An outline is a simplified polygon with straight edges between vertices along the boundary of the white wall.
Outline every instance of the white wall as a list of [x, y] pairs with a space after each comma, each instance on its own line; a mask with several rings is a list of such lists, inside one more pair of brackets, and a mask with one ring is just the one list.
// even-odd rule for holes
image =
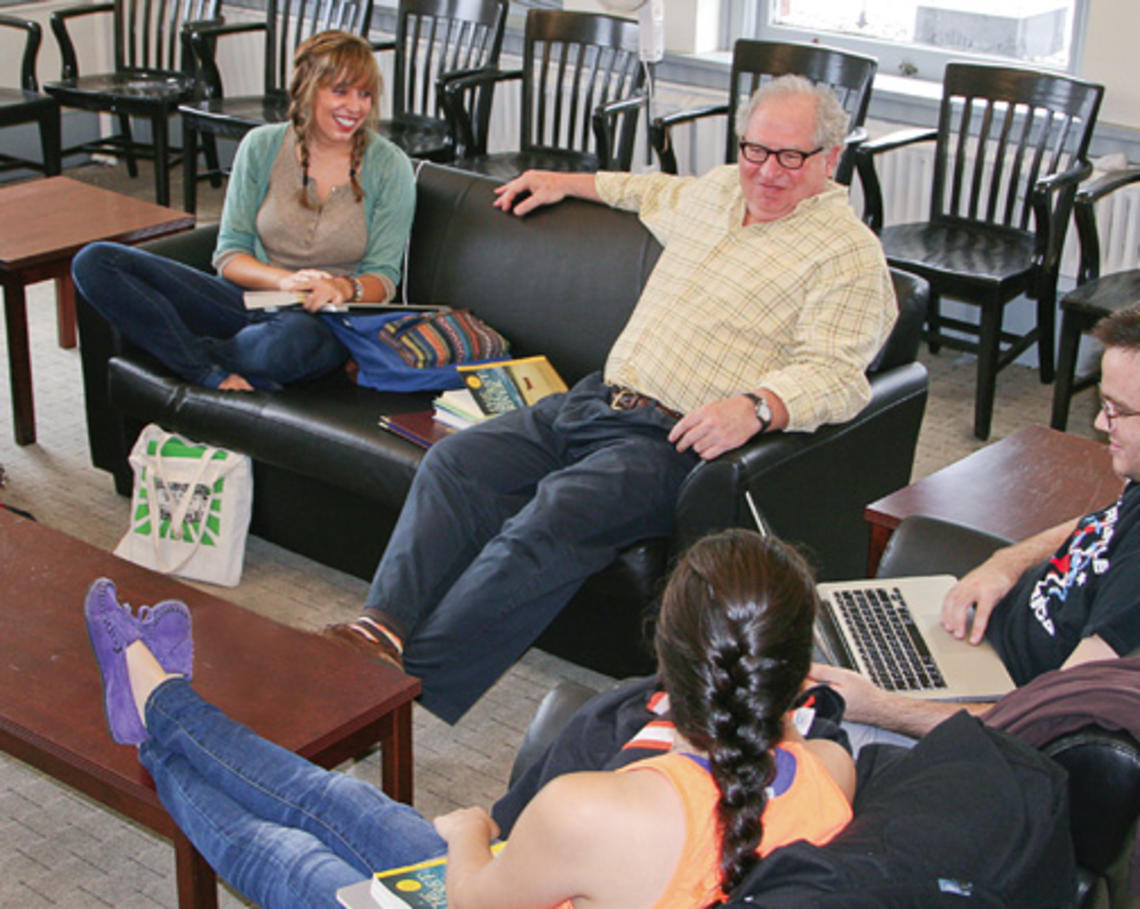
[[1082, 77], [1106, 85], [1106, 90], [1099, 121], [1140, 130], [1140, 64], [1137, 59], [1137, 37], [1140, 33], [1140, 3], [1135, 0], [1090, 0]]

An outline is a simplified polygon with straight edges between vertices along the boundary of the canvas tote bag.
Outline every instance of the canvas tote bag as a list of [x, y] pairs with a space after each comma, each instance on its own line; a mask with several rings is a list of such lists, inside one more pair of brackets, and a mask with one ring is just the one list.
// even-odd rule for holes
[[232, 587], [240, 581], [252, 502], [252, 476], [249, 456], [187, 440], [150, 423], [141, 432], [129, 457], [134, 473], [130, 527], [115, 550], [117, 556], [160, 572]]

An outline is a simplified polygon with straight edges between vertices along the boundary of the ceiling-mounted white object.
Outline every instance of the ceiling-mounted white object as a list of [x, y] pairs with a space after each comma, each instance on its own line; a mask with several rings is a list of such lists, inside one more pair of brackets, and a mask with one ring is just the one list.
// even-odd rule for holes
[[662, 59], [664, 52], [664, 0], [599, 0], [602, 6], [611, 11], [626, 13], [638, 12], [640, 53], [641, 59], [648, 62], [656, 62]]

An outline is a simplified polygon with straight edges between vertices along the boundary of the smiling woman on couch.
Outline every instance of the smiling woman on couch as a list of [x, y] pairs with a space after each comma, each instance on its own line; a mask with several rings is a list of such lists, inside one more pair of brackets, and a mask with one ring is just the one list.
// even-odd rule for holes
[[[226, 195], [213, 263], [216, 277], [134, 248], [112, 243], [92, 243], [77, 255], [72, 266], [76, 285], [92, 306], [133, 343], [149, 352], [188, 382], [226, 390], [270, 388], [328, 373], [345, 361], [347, 352], [315, 312], [330, 304], [383, 302], [393, 297], [414, 208], [414, 184], [410, 164], [402, 151], [375, 133], [380, 74], [370, 46], [363, 39], [338, 30], [313, 35], [298, 48], [290, 88], [289, 122], [258, 127], [246, 135], [238, 149]], [[304, 309], [245, 310], [243, 292], [252, 289], [295, 293]]]

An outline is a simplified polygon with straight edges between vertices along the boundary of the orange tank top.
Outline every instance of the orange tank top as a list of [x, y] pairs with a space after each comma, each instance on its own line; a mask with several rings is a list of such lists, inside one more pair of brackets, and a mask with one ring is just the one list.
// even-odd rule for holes
[[[621, 768], [617, 772], [651, 770], [664, 774], [681, 796], [685, 811], [687, 835], [680, 862], [662, 896], [651, 909], [693, 909], [726, 898], [720, 887], [720, 840], [716, 817], [719, 792], [703, 758], [683, 753], [672, 752], [636, 762]], [[763, 815], [763, 837], [757, 851], [762, 856], [785, 844], [799, 840], [820, 844], [828, 842], [844, 828], [853, 816], [850, 804], [834, 779], [815, 755], [798, 742], [786, 742], [774, 749], [777, 767]]]

